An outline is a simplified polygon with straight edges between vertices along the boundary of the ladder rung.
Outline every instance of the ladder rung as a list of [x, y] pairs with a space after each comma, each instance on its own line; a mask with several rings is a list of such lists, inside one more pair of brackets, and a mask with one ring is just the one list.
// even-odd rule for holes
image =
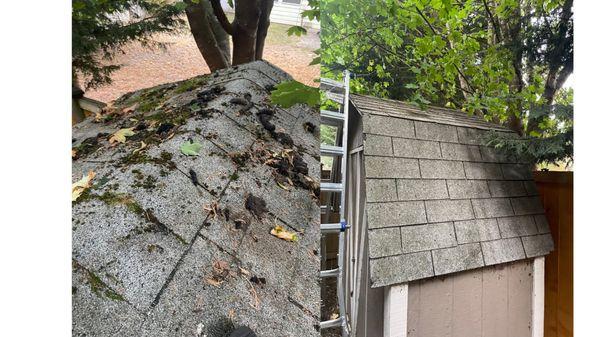
[[321, 323], [319, 325], [321, 329], [323, 329], [341, 326], [343, 321], [343, 317], [339, 317], [338, 318], [331, 320], [319, 322]]
[[344, 219], [339, 223], [331, 223], [321, 224], [320, 229], [323, 232], [343, 232], [350, 228], [350, 224], [349, 226]]
[[320, 81], [320, 83], [326, 86], [336, 87], [339, 88], [344, 88], [344, 84], [341, 82], [340, 82], [326, 78], [321, 78]]
[[342, 147], [329, 145], [323, 144], [322, 143], [320, 149], [321, 155], [328, 156], [341, 156], [344, 154], [344, 150]]
[[330, 223], [328, 224], [321, 224], [320, 228], [322, 232], [339, 232], [341, 229], [341, 223]]
[[334, 269], [321, 271], [320, 272], [320, 276], [321, 278], [334, 277], [338, 277], [339, 275], [339, 268]]
[[344, 118], [344, 114], [337, 112], [326, 110], [321, 110], [320, 114], [321, 116], [321, 120], [322, 124], [337, 126], [343, 124]]
[[342, 190], [342, 184], [340, 183], [320, 183], [320, 189], [321, 191], [330, 192], [341, 192]]

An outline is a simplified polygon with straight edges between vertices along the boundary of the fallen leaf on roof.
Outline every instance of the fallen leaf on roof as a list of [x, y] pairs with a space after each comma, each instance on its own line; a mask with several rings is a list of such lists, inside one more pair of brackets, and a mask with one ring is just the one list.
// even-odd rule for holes
[[287, 191], [291, 190], [290, 189], [290, 188], [286, 186], [279, 182], [277, 182], [277, 185], [281, 188]]
[[286, 230], [281, 226], [280, 225], [276, 225], [269, 233], [281, 239], [292, 242], [296, 242], [298, 241], [298, 237], [297, 233], [290, 232]]
[[77, 156], [77, 151], [74, 149], [72, 149], [71, 152], [72, 158], [76, 158]]
[[134, 150], [133, 153], [134, 154], [135, 154], [144, 149], [148, 146], [147, 145], [144, 141], [141, 141], [141, 143], [140, 147]]
[[226, 261], [220, 260], [215, 260], [212, 264], [212, 274], [210, 277], [206, 277], [205, 280], [208, 284], [213, 286], [218, 287], [229, 277], [233, 275], [232, 274], [229, 265]]
[[96, 175], [96, 173], [90, 170], [87, 175], [85, 175], [78, 181], [72, 184], [72, 201], [76, 201], [83, 192], [88, 188], [92, 186], [92, 183], [91, 183], [93, 179]]
[[109, 142], [110, 144], [119, 143], [125, 143], [126, 141], [126, 137], [132, 136], [136, 133], [132, 130], [135, 128], [124, 128], [117, 131], [110, 137]]
[[212, 216], [213, 219], [215, 219], [219, 216], [222, 215], [222, 211], [219, 207], [217, 202], [215, 201], [210, 204], [205, 205], [204, 204], [203, 209], [209, 213], [209, 216]]
[[247, 277], [242, 277], [245, 279], [249, 286], [250, 290], [250, 292], [254, 300], [254, 303], [250, 303], [250, 304], [253, 308], [258, 309], [260, 304], [260, 299], [256, 290], [254, 286]]
[[206, 283], [207, 283], [212, 286], [219, 287], [220, 287], [221, 283], [223, 283], [223, 281], [218, 281], [212, 278], [205, 278]]
[[186, 142], [182, 144], [180, 148], [181, 152], [185, 155], [192, 156], [197, 156], [199, 155], [199, 151], [201, 148], [201, 144], [199, 143], [194, 142], [190, 141], [186, 141]]

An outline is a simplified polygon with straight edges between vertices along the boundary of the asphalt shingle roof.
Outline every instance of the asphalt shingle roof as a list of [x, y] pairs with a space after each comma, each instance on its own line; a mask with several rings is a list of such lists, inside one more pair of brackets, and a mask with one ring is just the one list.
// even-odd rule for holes
[[369, 237], [370, 277], [373, 288], [549, 254], [553, 247], [553, 242], [540, 200], [528, 164], [511, 162], [494, 149], [483, 145], [482, 136], [489, 130], [511, 132], [505, 128], [458, 111], [433, 107], [423, 111], [407, 103], [352, 94], [351, 101], [362, 115], [363, 124], [366, 185], [366, 207]]
[[[302, 127], [308, 122], [318, 126], [319, 112], [302, 105], [282, 110], [269, 104], [269, 87], [291, 77], [267, 62], [259, 61], [181, 82], [163, 85], [128, 94], [116, 101], [110, 113], [95, 123], [91, 118], [73, 128], [75, 156], [73, 164], [73, 182], [92, 169], [96, 174], [93, 187], [73, 203], [72, 246], [73, 272], [73, 336], [196, 336], [200, 325], [205, 336], [222, 336], [234, 326], [248, 325], [260, 336], [317, 336], [320, 296], [318, 281], [319, 213], [315, 191], [318, 186], [319, 148], [318, 134]], [[312, 177], [315, 189], [290, 184], [274, 164], [282, 155], [307, 165], [295, 178]], [[283, 143], [264, 128], [257, 113], [264, 107], [274, 112], [269, 120], [276, 132], [290, 136]], [[136, 133], [123, 144], [109, 145], [110, 134], [124, 127], [134, 127]], [[247, 203], [249, 194], [264, 199], [267, 212], [260, 217], [253, 215]], [[269, 234], [276, 224], [299, 235], [299, 242], [287, 242]], [[179, 149], [189, 139], [200, 144], [199, 156], [186, 156]], [[253, 106], [246, 111], [240, 98], [251, 99]]]

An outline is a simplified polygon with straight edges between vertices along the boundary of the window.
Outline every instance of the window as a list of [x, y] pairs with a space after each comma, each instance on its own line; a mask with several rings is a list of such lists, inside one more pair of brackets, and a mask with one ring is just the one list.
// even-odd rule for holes
[[300, 4], [301, 2], [301, 0], [282, 0], [280, 1], [284, 3], [295, 4]]

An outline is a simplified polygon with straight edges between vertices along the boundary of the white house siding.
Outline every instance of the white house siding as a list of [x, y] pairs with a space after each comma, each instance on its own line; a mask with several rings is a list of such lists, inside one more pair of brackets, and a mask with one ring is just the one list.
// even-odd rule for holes
[[[315, 20], [309, 20], [300, 16], [303, 10], [309, 9], [308, 2], [304, 0], [302, 0], [300, 4], [291, 3], [287, 3], [282, 0], [275, 0], [270, 17], [271, 22], [289, 25], [299, 25], [308, 28], [312, 28], [319, 29], [319, 22]], [[233, 9], [228, 5], [226, 0], [221, 0], [221, 4], [226, 12], [233, 12]]]
[[446, 277], [438, 277], [409, 283], [408, 300], [408, 337], [531, 337], [532, 315], [533, 265], [530, 260], [526, 260], [453, 274]]

